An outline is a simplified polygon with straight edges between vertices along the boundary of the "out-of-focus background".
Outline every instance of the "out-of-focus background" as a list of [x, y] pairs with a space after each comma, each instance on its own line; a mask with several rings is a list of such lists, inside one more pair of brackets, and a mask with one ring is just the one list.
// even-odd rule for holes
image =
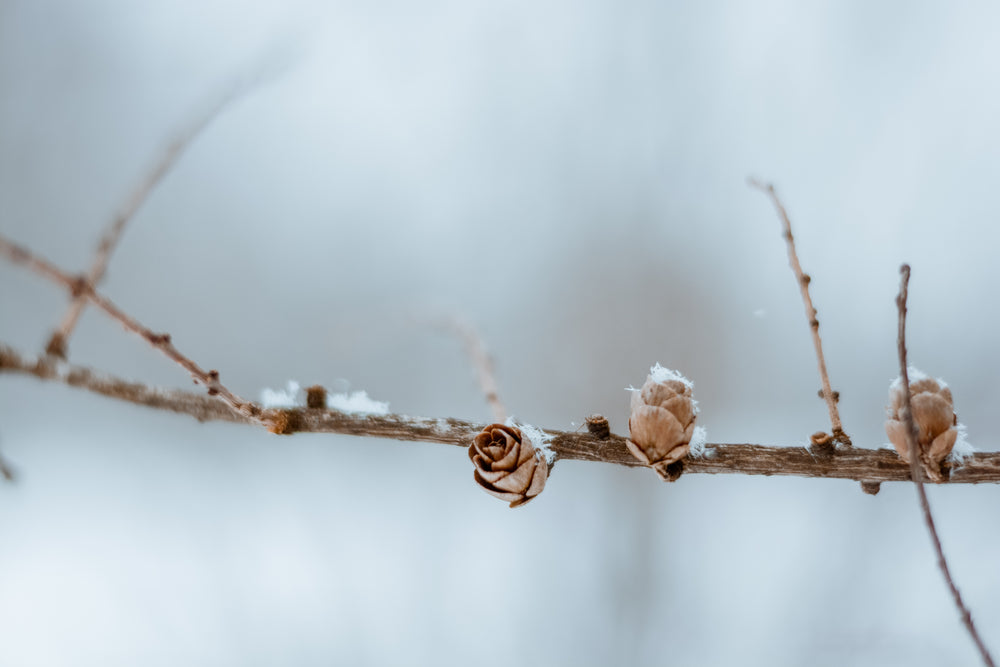
[[[655, 361], [692, 377], [710, 441], [795, 445], [828, 425], [805, 319], [772, 207], [745, 178], [774, 179], [789, 208], [812, 289], [846, 429], [860, 446], [881, 447], [887, 386], [896, 373], [894, 300], [901, 261], [913, 264], [909, 350], [915, 366], [949, 381], [974, 446], [996, 449], [998, 151], [1000, 147], [1000, 11], [994, 3], [742, 2], [312, 2], [4, 0], [0, 5], [0, 231], [75, 272], [88, 266], [99, 234], [177, 130], [256, 62], [288, 63], [283, 74], [232, 105], [200, 136], [127, 230], [103, 287], [108, 295], [249, 397], [290, 380], [363, 390], [402, 413], [487, 420], [490, 415], [459, 343], [426, 324], [426, 313], [456, 312], [478, 326], [496, 359], [502, 396], [518, 418], [546, 428], [573, 429], [595, 411], [626, 433], [628, 385], [641, 383]], [[21, 377], [0, 377], [0, 448], [22, 474], [17, 485], [0, 485], [0, 662], [6, 665], [659, 665], [973, 665], [977, 659], [938, 573], [911, 485], [885, 485], [876, 498], [847, 481], [688, 475], [669, 486], [643, 470], [560, 462], [541, 497], [517, 512], [479, 490], [460, 448], [329, 436], [278, 437], [244, 426], [204, 424]], [[929, 491], [957, 580], [989, 645], [1000, 651], [1000, 489], [956, 486]], [[72, 361], [159, 385], [191, 387], [182, 371], [90, 309], [69, 347]], [[0, 339], [27, 352], [39, 351], [68, 302], [65, 293], [0, 262]]]

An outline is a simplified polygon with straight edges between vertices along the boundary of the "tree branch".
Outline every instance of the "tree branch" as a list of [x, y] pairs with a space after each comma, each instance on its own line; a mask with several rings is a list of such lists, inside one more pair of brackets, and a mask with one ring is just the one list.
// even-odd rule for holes
[[0, 454], [0, 474], [6, 482], [12, 483], [17, 480], [17, 473], [8, 461]]
[[442, 319], [440, 326], [460, 339], [474, 368], [480, 388], [493, 413], [494, 421], [501, 423], [507, 418], [506, 410], [500, 398], [494, 370], [494, 363], [481, 336], [472, 324], [456, 316], [452, 315]]
[[[751, 444], [711, 444], [705, 457], [684, 459], [685, 473], [718, 474], [774, 475], [888, 482], [910, 480], [910, 469], [893, 450], [850, 448], [819, 455], [802, 446], [776, 447]], [[79, 367], [26, 357], [7, 346], [0, 344], [0, 372], [34, 376], [42, 380], [57, 382], [122, 401], [192, 416], [200, 421], [220, 421], [258, 425], [260, 421], [235, 412], [217, 398], [185, 391], [157, 389]], [[453, 418], [425, 418], [400, 415], [363, 416], [316, 408], [297, 408], [284, 410], [265, 410], [260, 417], [285, 423], [284, 433], [327, 433], [446, 444], [465, 448], [486, 425]], [[550, 444], [558, 460], [588, 461], [644, 468], [627, 450], [624, 437], [545, 429], [554, 438]], [[966, 459], [960, 467], [952, 467], [948, 483], [1000, 483], [1000, 453], [979, 452]]]
[[918, 440], [918, 430], [912, 415], [905, 336], [905, 329], [910, 268], [908, 264], [903, 264], [900, 269], [901, 277], [900, 290], [897, 297], [898, 317], [898, 337], [897, 341], [903, 396], [903, 404], [900, 415], [905, 425], [910, 455], [910, 473], [917, 490], [922, 511], [937, 557], [937, 562], [964, 624], [981, 655], [983, 662], [988, 667], [994, 667], [994, 662], [978, 633], [969, 610], [966, 606], [952, 578], [937, 531], [922, 479]]
[[[766, 184], [750, 178], [749, 185], [766, 193], [770, 198], [782, 222], [784, 231], [783, 235], [787, 243], [789, 262], [798, 283], [810, 328], [816, 354], [822, 386], [822, 395], [827, 404], [831, 424], [833, 440], [845, 446], [851, 446], [851, 439], [844, 433], [837, 406], [837, 398], [831, 387], [822, 347], [817, 314], [809, 293], [810, 276], [803, 272], [797, 255], [789, 217], [772, 184]], [[823, 444], [814, 437], [814, 445]]]
[[170, 335], [155, 333], [124, 312], [108, 299], [95, 291], [92, 284], [83, 276], [75, 278], [63, 272], [52, 264], [0, 236], [0, 254], [6, 255], [12, 263], [29, 269], [42, 276], [67, 288], [74, 297], [83, 296], [130, 331], [145, 339], [148, 343], [188, 371], [193, 379], [207, 388], [210, 395], [216, 395], [234, 411], [247, 417], [260, 419], [259, 407], [233, 393], [220, 382], [218, 370], [205, 371], [192, 360], [184, 355], [172, 344]]
[[[229, 89], [186, 127], [182, 129], [168, 145], [148, 175], [140, 182], [118, 214], [107, 227], [98, 245], [93, 263], [85, 278], [92, 287], [96, 287], [105, 274], [108, 264], [125, 228], [163, 178], [167, 174], [190, 144], [228, 105], [249, 90], [250, 82], [235, 81]], [[70, 304], [57, 330], [53, 332], [46, 346], [46, 353], [64, 359], [67, 353], [68, 342], [83, 311], [87, 300], [83, 293], [72, 296]]]

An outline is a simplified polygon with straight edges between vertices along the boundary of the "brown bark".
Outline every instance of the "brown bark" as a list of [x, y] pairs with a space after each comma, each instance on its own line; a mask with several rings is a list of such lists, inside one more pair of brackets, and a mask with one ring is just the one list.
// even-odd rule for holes
[[[718, 474], [775, 475], [843, 479], [870, 482], [907, 481], [911, 479], [909, 466], [891, 449], [839, 448], [828, 453], [813, 452], [803, 446], [782, 447], [751, 444], [708, 444], [708, 456], [683, 461], [685, 473]], [[123, 401], [189, 415], [201, 421], [223, 421], [258, 425], [262, 422], [238, 414], [218, 398], [185, 391], [159, 389], [73, 366], [26, 358], [10, 348], [0, 344], [0, 373], [15, 373], [58, 382]], [[399, 415], [371, 416], [352, 415], [330, 410], [304, 407], [292, 409], [265, 410], [263, 416], [283, 416], [284, 433], [331, 433], [409, 441], [431, 442], [466, 447], [486, 424], [451, 418], [428, 418]], [[592, 461], [635, 467], [643, 467], [627, 450], [625, 437], [613, 434], [605, 438], [586, 432], [546, 430], [553, 438], [550, 444], [558, 460]], [[971, 456], [959, 467], [945, 468], [951, 475], [946, 483], [1000, 483], [1000, 452], [980, 452]]]

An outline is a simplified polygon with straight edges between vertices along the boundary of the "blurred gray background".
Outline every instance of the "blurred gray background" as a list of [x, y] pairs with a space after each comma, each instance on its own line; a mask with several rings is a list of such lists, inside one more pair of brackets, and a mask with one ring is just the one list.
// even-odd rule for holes
[[[420, 320], [427, 312], [457, 312], [480, 328], [495, 358], [502, 396], [517, 418], [543, 427], [573, 430], [592, 412], [605, 413], [617, 433], [627, 433], [627, 392], [658, 361], [692, 377], [710, 441], [797, 445], [828, 424], [803, 311], [774, 212], [765, 197], [744, 184], [750, 174], [775, 181], [793, 217], [847, 431], [859, 446], [881, 447], [887, 386], [896, 373], [894, 300], [901, 261], [912, 263], [911, 362], [952, 385], [959, 415], [977, 449], [995, 450], [997, 233], [1000, 132], [1000, 12], [995, 3], [741, 2], [350, 2], [1, 0], [0, 5], [0, 231], [75, 272], [88, 266], [99, 234], [174, 133], [252, 63], [272, 58], [292, 64], [224, 112], [190, 149], [128, 229], [103, 286], [109, 296], [250, 397], [291, 380], [363, 389], [401, 413], [488, 420], [490, 414], [459, 343]], [[938, 573], [911, 485], [886, 485], [876, 498], [845, 481], [689, 475], [668, 486], [646, 471], [574, 462], [559, 463], [542, 497], [516, 512], [479, 490], [460, 448], [319, 435], [281, 438], [251, 428], [196, 422], [25, 378], [0, 376], [0, 448], [22, 473], [19, 484], [0, 486], [0, 624], [4, 665], [802, 665], [975, 665], [977, 658]], [[929, 491], [956, 578], [989, 645], [1000, 652], [1000, 489], [957, 486]], [[90, 309], [69, 348], [72, 361], [159, 385], [191, 387], [184, 372]], [[66, 294], [0, 262], [0, 341], [38, 352], [66, 306]]]

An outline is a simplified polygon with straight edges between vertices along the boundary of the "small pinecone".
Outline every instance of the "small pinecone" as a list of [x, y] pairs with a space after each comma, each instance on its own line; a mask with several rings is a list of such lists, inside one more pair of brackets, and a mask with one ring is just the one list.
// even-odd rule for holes
[[666, 467], [680, 460], [688, 454], [695, 427], [697, 408], [692, 396], [692, 384], [678, 374], [656, 366], [640, 390], [632, 392], [631, 413], [629, 421], [630, 438], [627, 442], [628, 449], [641, 462], [652, 467], [665, 481], [675, 477], [667, 472]]
[[[917, 443], [921, 462], [930, 479], [934, 481], [943, 481], [942, 464], [951, 452], [957, 440], [957, 416], [954, 411], [952, 393], [946, 385], [911, 369], [910, 373], [920, 378], [910, 381], [911, 406], [913, 419], [918, 431]], [[890, 385], [887, 413], [886, 433], [902, 459], [910, 463], [910, 454], [905, 425], [900, 416], [904, 399], [902, 381], [898, 379]]]
[[540, 456], [529, 439], [525, 438], [519, 428], [494, 423], [486, 427], [475, 438], [467, 453], [475, 466], [474, 479], [487, 493], [509, 502], [511, 508], [525, 504], [542, 492], [547, 478], [548, 465], [544, 457]]

